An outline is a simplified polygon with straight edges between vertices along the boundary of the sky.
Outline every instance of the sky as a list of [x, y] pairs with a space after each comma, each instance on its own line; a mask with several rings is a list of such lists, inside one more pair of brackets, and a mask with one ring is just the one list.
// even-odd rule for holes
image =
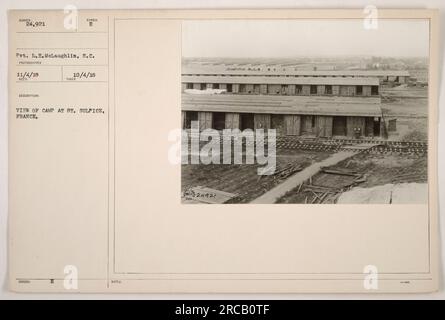
[[336, 19], [328, 20], [300, 19], [298, 20], [218, 20], [184, 21], [182, 25], [182, 57], [196, 57], [283, 58], [301, 56], [352, 56], [357, 55], [399, 57], [428, 57], [429, 45], [429, 25], [428, 20], [406, 20], [394, 19], [388, 20], [378, 19], [378, 29], [365, 29], [362, 19], [340, 20]]

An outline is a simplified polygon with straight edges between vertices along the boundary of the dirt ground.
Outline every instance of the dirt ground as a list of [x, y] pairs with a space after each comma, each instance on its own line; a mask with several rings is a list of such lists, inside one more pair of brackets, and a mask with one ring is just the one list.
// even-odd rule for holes
[[397, 121], [397, 131], [396, 136], [389, 136], [388, 138], [389, 140], [412, 141], [428, 141], [428, 135], [427, 131], [428, 125], [428, 119], [425, 117], [413, 118], [415, 117], [399, 117]]
[[386, 119], [395, 118], [397, 119], [397, 132], [389, 132], [388, 140], [414, 141], [427, 141], [428, 139], [427, 131], [428, 125], [428, 101], [427, 96], [428, 92], [428, 88], [417, 88], [401, 86], [390, 89], [382, 89], [382, 110], [383, 114]]
[[182, 165], [181, 176], [182, 174], [182, 193], [192, 187], [201, 186], [231, 193], [237, 194], [237, 197], [232, 199], [227, 203], [247, 203], [261, 195], [286, 179], [288, 176], [280, 174], [280, 171], [292, 165], [297, 167], [303, 169], [314, 163], [325, 159], [332, 154], [328, 152], [321, 152], [297, 150], [287, 150], [279, 149], [277, 152], [277, 163], [276, 174], [267, 176], [259, 176], [257, 173], [257, 167], [263, 167], [263, 165], [254, 164], [250, 165], [242, 164], [238, 165], [218, 164], [211, 164], [207, 165], [199, 164], [190, 164]]
[[298, 186], [279, 200], [278, 203], [334, 203], [339, 195], [343, 192], [355, 186], [359, 186], [365, 188], [392, 183], [414, 182], [423, 183], [427, 182], [427, 156], [391, 155], [379, 155], [359, 154], [351, 158], [344, 160], [336, 165], [328, 168], [330, 169], [357, 173], [357, 175], [342, 175], [325, 173], [321, 172], [313, 176], [311, 180], [301, 187]]

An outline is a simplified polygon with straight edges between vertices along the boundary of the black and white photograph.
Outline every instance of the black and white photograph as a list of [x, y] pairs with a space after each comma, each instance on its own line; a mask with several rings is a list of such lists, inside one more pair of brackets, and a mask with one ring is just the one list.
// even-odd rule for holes
[[428, 79], [429, 57], [429, 21], [425, 19], [381, 19], [377, 21], [358, 19], [230, 20], [191, 20], [182, 22], [181, 118], [182, 134], [181, 198], [183, 204], [422, 204], [428, 203]]

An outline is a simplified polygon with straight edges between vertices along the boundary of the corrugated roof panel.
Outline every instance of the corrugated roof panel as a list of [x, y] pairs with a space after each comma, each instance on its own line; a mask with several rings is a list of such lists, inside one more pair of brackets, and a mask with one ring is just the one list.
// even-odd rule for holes
[[184, 83], [207, 83], [230, 84], [282, 84], [287, 85], [291, 84], [302, 85], [379, 85], [379, 81], [377, 78], [359, 77], [289, 77], [269, 76], [265, 77], [253, 76], [184, 76], [184, 74], [180, 80]]
[[276, 71], [270, 70], [230, 70], [230, 68], [224, 67], [204, 67], [188, 66], [186, 65], [182, 67], [182, 74], [187, 75], [185, 74], [196, 75], [198, 74], [203, 75], [233, 75], [235, 76], [240, 75], [263, 76], [271, 75], [280, 76], [287, 76], [285, 75], [294, 76], [344, 76], [376, 77], [385, 76], [409, 76], [409, 72], [406, 70], [280, 70]]
[[371, 98], [325, 99], [312, 99], [308, 97], [287, 97], [287, 99], [264, 99], [265, 96], [257, 96], [255, 100], [248, 96], [226, 95], [207, 95], [209, 96], [183, 94], [182, 99], [182, 111], [189, 111], [229, 112], [242, 113], [257, 113], [280, 114], [334, 115], [343, 116], [381, 116], [380, 99]]

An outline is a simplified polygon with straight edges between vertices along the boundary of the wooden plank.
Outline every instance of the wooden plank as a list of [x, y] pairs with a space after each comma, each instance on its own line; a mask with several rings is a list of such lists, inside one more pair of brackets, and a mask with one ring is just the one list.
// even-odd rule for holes
[[186, 126], [186, 113], [187, 112], [183, 111], [181, 113], [181, 126], [183, 130]]
[[228, 129], [232, 129], [233, 121], [233, 113], [225, 113], [225, 128]]
[[270, 114], [254, 114], [254, 125], [255, 129], [269, 129], [271, 121], [270, 120]]
[[309, 115], [305, 115], [301, 117], [301, 133], [312, 133], [313, 131], [312, 124], [312, 120], [313, 116]]
[[358, 173], [356, 171], [350, 170], [339, 170], [333, 169], [321, 168], [321, 170], [323, 173], [332, 174], [340, 175], [353, 176], [357, 176]]
[[301, 125], [300, 116], [296, 115], [286, 115], [285, 118], [285, 127], [286, 135], [300, 135], [300, 129], [301, 131], [300, 123]]
[[368, 137], [373, 137], [374, 129], [374, 118], [372, 117], [366, 117], [365, 122], [365, 136]]
[[281, 85], [281, 94], [284, 95], [288, 95], [288, 85]]
[[268, 92], [268, 88], [267, 84], [261, 84], [260, 87], [260, 93], [263, 94], [267, 94]]
[[[324, 116], [320, 116], [318, 117], [322, 118], [321, 123], [322, 127], [320, 127], [320, 131], [321, 135], [318, 136], [325, 137], [329, 137], [332, 135], [332, 117]], [[331, 132], [329, 132], [330, 130]]]
[[279, 84], [269, 84], [268, 87], [268, 93], [271, 94], [281, 94], [281, 85]]
[[371, 86], [363, 86], [363, 96], [371, 96]]
[[332, 133], [333, 117], [329, 116], [317, 116], [316, 119], [316, 131], [318, 136], [323, 137], [332, 137]]
[[285, 118], [283, 115], [279, 115], [273, 114], [275, 115], [271, 115], [271, 128], [276, 130], [276, 132], [278, 136], [285, 134], [285, 128], [286, 126], [285, 122]]
[[212, 121], [213, 117], [212, 112], [199, 112], [198, 114], [198, 118], [200, 129], [200, 130], [211, 129], [212, 127]]
[[332, 116], [328, 116], [324, 118], [326, 118], [326, 122], [325, 135], [327, 137], [332, 137], [333, 122], [333, 118]]
[[302, 95], [310, 95], [310, 85], [303, 85], [302, 88]]
[[225, 128], [228, 129], [239, 129], [240, 127], [240, 114], [238, 113], [226, 113], [225, 116]]
[[356, 86], [348, 86], [348, 94], [349, 96], [353, 96], [356, 95]]

